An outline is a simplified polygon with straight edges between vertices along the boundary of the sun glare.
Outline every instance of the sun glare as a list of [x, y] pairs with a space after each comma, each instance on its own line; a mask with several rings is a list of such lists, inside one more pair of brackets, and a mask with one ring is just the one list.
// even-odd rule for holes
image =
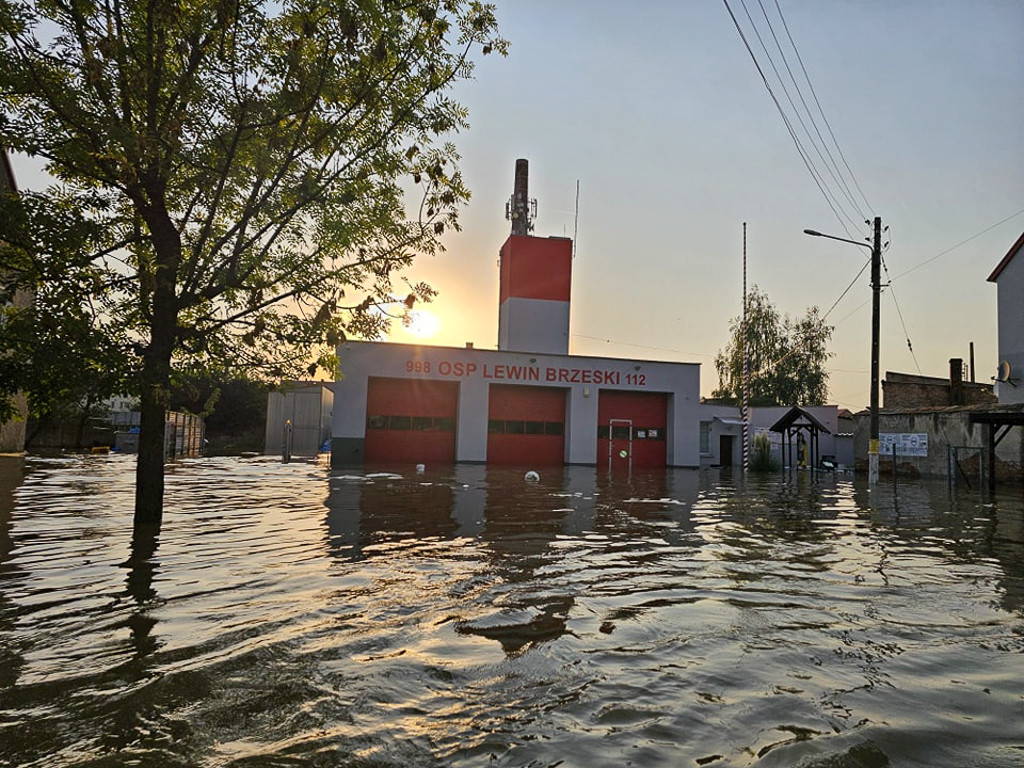
[[410, 325], [405, 329], [411, 334], [417, 337], [425, 339], [433, 337], [440, 331], [442, 323], [439, 317], [429, 310], [416, 309], [410, 312]]

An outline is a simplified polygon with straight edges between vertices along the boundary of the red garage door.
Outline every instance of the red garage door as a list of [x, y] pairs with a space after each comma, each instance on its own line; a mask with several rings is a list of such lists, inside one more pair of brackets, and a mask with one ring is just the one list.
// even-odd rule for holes
[[494, 384], [489, 390], [487, 460], [490, 464], [521, 465], [526, 466], [564, 464], [564, 430], [566, 389]]
[[367, 405], [367, 421], [365, 435], [365, 461], [375, 463], [453, 463], [455, 459], [455, 428], [458, 400], [458, 386], [456, 382], [371, 377], [368, 382]]
[[606, 466], [612, 469], [628, 469], [644, 467], [666, 467], [666, 435], [668, 394], [662, 393], [652, 393], [602, 390], [599, 395], [598, 420], [598, 443], [597, 456], [598, 466]]

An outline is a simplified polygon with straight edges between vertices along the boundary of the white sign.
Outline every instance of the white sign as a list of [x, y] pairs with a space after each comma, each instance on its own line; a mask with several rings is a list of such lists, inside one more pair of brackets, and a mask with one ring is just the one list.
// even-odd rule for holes
[[928, 457], [928, 437], [926, 433], [879, 433], [879, 454], [884, 457], [892, 455], [894, 445], [896, 450], [896, 455], [924, 457]]

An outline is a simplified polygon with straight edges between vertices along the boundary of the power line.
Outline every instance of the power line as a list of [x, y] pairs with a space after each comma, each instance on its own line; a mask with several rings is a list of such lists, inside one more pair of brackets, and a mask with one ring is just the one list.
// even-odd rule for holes
[[[930, 258], [893, 277], [888, 277], [890, 290], [893, 282], [964, 245], [997, 227], [1024, 213], [1024, 208], [987, 227]], [[835, 322], [838, 326], [865, 307], [871, 300], [863, 302], [841, 318]], [[839, 300], [837, 300], [826, 315], [826, 317], [830, 314]], [[849, 286], [840, 297], [840, 299], [849, 291]]]
[[[770, 52], [767, 47], [746, 5], [746, 0], [740, 0], [746, 16], [774, 74], [776, 79], [792, 110], [794, 115], [823, 162], [825, 161], [792, 98]], [[796, 134], [787, 116], [783, 115], [785, 121], [790, 129], [792, 137], [802, 155], [806, 157], [808, 168], [820, 183], [819, 187], [829, 198], [834, 205], [833, 210], [841, 214], [851, 225], [856, 226], [854, 219], [844, 208], [836, 195], [828, 187], [824, 177], [815, 165], [809, 154]], [[774, 31], [768, 21], [769, 30], [775, 39]], [[785, 64], [785, 54], [781, 56]], [[777, 104], [782, 113], [781, 105]]]
[[870, 258], [867, 258], [857, 274], [846, 288], [834, 302], [822, 318], [822, 322], [828, 317], [838, 304], [845, 296], [861, 276], [866, 268], [870, 265]]
[[655, 351], [668, 352], [675, 354], [696, 356], [714, 358], [712, 354], [678, 350], [668, 348], [623, 342], [601, 337], [597, 337], [580, 334], [571, 334], [575, 338], [580, 338], [606, 342], [607, 343], [644, 349]]
[[895, 276], [892, 280], [896, 280], [908, 274], [945, 255], [1001, 225], [1019, 216], [1024, 213], [1024, 209], [1022, 209], [987, 227], [973, 235], [961, 241], [936, 255], [925, 260], [905, 271]]
[[871, 303], [872, 299], [870, 298], [860, 304], [850, 312], [846, 315], [836, 321], [836, 325], [842, 324], [843, 322], [851, 317], [862, 309], [866, 306]]
[[892, 287], [892, 279], [890, 278], [886, 263], [884, 258], [882, 258], [882, 266], [888, 280], [888, 286], [889, 292], [893, 299], [901, 324], [903, 328], [908, 348], [914, 361], [918, 374], [923, 374], [913, 349], [909, 334], [898, 301], [896, 300], [895, 293]]
[[809, 158], [805, 152], [790, 122], [772, 88], [739, 22], [727, 0], [722, 0], [742, 41], [785, 125], [805, 166], [822, 195], [843, 229], [850, 235], [845, 222], [828, 192], [824, 188], [823, 184], [814, 170]]
[[[845, 180], [835, 174], [839, 169], [834, 157], [829, 149], [809, 108], [800, 85], [794, 75], [788, 59], [762, 1], [758, 0], [759, 6], [773, 40], [805, 113], [810, 121], [819, 141], [815, 140], [789, 95], [788, 89], [782, 84], [788, 100], [806, 134], [829, 175], [840, 188], [860, 219], [865, 219], [867, 216], [853, 197]], [[781, 84], [782, 79], [773, 64], [773, 68]], [[781, 18], [781, 11], [776, 1], [776, 7]], [[796, 48], [790, 36], [790, 43]], [[782, 19], [784, 25], [786, 20]]]
[[794, 51], [814, 101], [823, 120], [834, 145], [849, 175], [866, 206], [869, 211], [873, 209], [844, 155], [832, 128], [822, 108], [801, 56], [789, 29], [778, 0], [774, 0], [780, 18], [783, 23], [787, 36]]
[[[763, 0], [757, 0], [764, 21], [756, 22], [745, 0], [740, 0], [751, 33], [755, 36], [767, 61], [763, 66], [754, 52], [748, 33], [740, 23], [728, 0], [723, 0], [725, 7], [765, 86], [806, 168], [843, 230], [850, 234], [849, 226], [858, 227], [857, 218], [867, 218], [846, 177], [848, 175], [865, 203], [870, 206], [837, 141], [835, 133], [826, 117], [778, 0], [774, 2], [778, 21], [774, 22]], [[792, 54], [796, 55], [804, 79], [831, 141], [827, 141], [800, 82], [795, 75], [795, 66], [789, 63]], [[783, 25], [788, 45], [784, 46], [781, 37], [775, 31], [779, 21]], [[781, 90], [791, 110], [786, 110], [776, 92], [776, 84]], [[797, 122], [814, 150], [807, 149], [804, 139], [797, 133]], [[770, 33], [776, 53], [770, 51], [765, 39]], [[789, 86], [776, 61], [776, 57], [781, 58], [781, 65], [788, 75]], [[775, 84], [770, 81], [767, 72], [768, 66], [774, 74]], [[835, 145], [836, 152], [842, 160], [842, 168], [830, 145]], [[791, 88], [795, 90], [799, 106], [791, 92]], [[847, 210], [848, 204], [854, 213]]]

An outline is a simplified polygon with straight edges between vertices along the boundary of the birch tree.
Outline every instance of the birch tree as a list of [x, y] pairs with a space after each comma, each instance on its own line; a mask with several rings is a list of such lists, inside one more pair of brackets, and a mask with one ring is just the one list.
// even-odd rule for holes
[[747, 298], [747, 322], [745, 336], [742, 315], [730, 320], [730, 341], [715, 357], [714, 365], [719, 378], [719, 388], [713, 393], [713, 397], [742, 402], [744, 343], [747, 348], [750, 403], [754, 405], [823, 405], [828, 396], [828, 373], [824, 366], [832, 354], [827, 347], [834, 328], [823, 321], [817, 307], [811, 307], [801, 319], [780, 314], [764, 292], [755, 285]]

